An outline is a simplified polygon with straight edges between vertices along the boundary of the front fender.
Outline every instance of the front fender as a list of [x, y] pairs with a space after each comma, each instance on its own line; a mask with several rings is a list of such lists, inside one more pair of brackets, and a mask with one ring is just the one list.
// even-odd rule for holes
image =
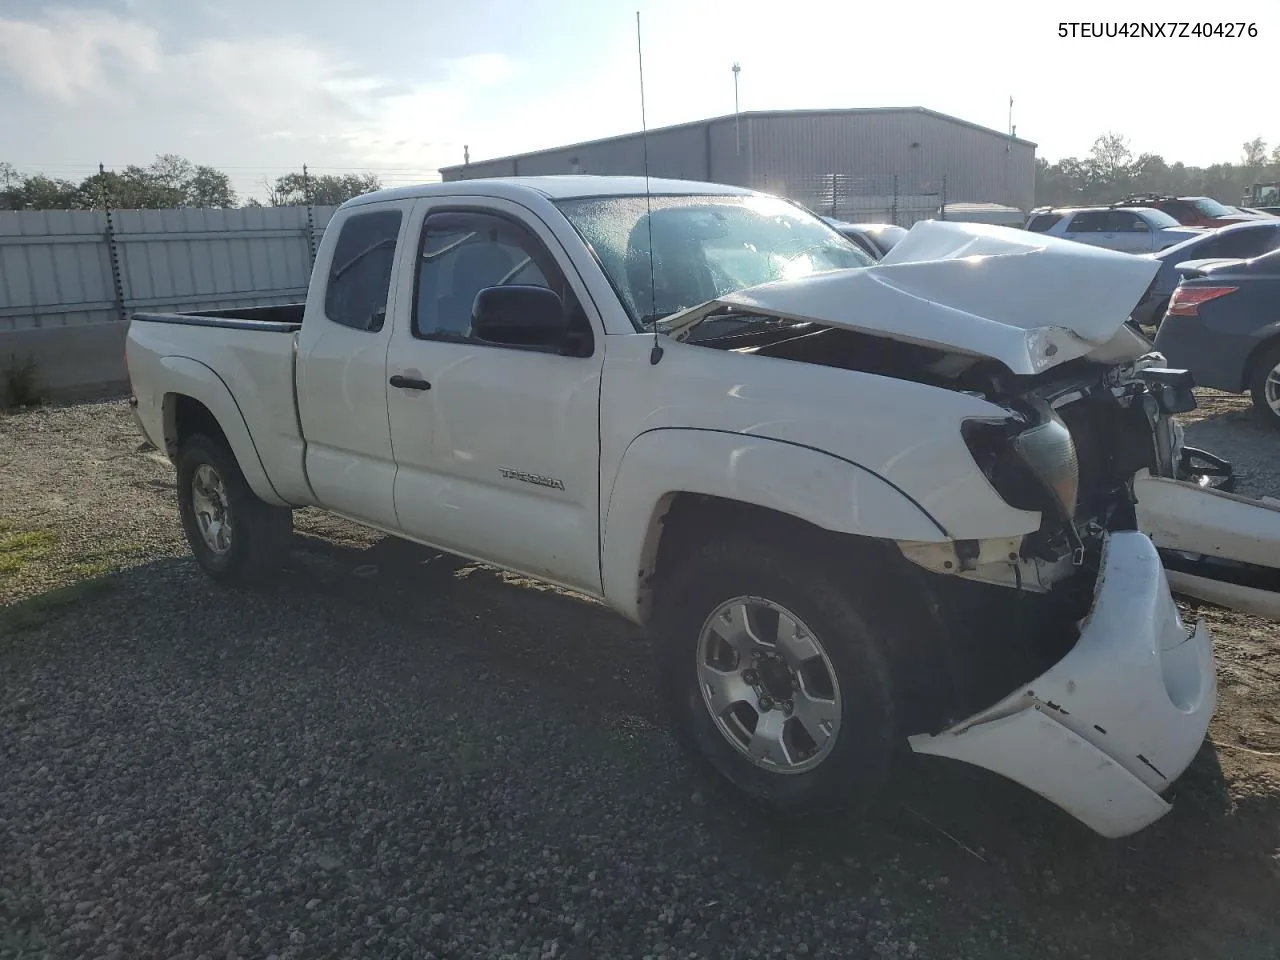
[[176, 356], [165, 356], [158, 361], [162, 372], [162, 389], [164, 408], [165, 442], [169, 443], [174, 437], [174, 412], [178, 396], [187, 396], [203, 404], [215, 417], [248, 484], [255, 494], [265, 502], [280, 506], [289, 506], [272, 485], [240, 408], [225, 383], [212, 368], [194, 359]]
[[942, 525], [904, 492], [865, 467], [813, 448], [780, 440], [712, 430], [671, 428], [644, 432], [630, 443], [620, 462], [603, 517], [602, 572], [603, 594], [618, 611], [638, 622], [641, 618], [641, 575], [652, 567], [664, 502], [674, 493], [702, 494], [774, 510], [830, 531], [883, 539], [940, 542], [950, 539]]

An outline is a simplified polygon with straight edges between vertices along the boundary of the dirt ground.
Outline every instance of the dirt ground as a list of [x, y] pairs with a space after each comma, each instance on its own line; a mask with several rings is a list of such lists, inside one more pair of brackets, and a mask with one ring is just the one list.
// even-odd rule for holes
[[[631, 629], [598, 606], [518, 578], [471, 567], [436, 575], [431, 588], [408, 589], [393, 544], [349, 524], [306, 511], [298, 513], [294, 572], [274, 598], [219, 599], [223, 614], [242, 631], [262, 630], [267, 645], [297, 643], [309, 609], [321, 606], [345, 625], [336, 640], [358, 657], [360, 637], [413, 637], [438, 649], [440, 671], [456, 670], [458, 683], [500, 684], [538, 692], [548, 723], [571, 717], [573, 729], [620, 732], [604, 746], [583, 740], [580, 757], [607, 748], [624, 772], [582, 788], [599, 792], [599, 802], [649, 825], [633, 850], [696, 876], [729, 871], [765, 903], [784, 885], [818, 914], [804, 950], [731, 950], [736, 924], [727, 929], [724, 956], [806, 954], [830, 956], [1280, 958], [1280, 625], [1207, 607], [1190, 614], [1204, 618], [1215, 636], [1221, 700], [1207, 743], [1170, 795], [1175, 809], [1152, 827], [1122, 841], [1103, 841], [1037, 797], [985, 773], [942, 761], [915, 761], [882, 810], [865, 826], [821, 824], [782, 831], [729, 811], [668, 744], [643, 677], [649, 657]], [[0, 420], [0, 696], [63, 666], [56, 656], [72, 623], [96, 622], [94, 638], [122, 657], [144, 641], [164, 650], [183, 643], [182, 629], [165, 618], [209, 613], [202, 581], [179, 535], [171, 465], [142, 444], [123, 401], [30, 410]], [[1255, 421], [1242, 398], [1204, 392], [1200, 409], [1186, 418], [1188, 442], [1235, 461], [1243, 494], [1280, 496], [1280, 435]], [[864, 917], [857, 949], [823, 941], [823, 906]], [[31, 730], [0, 701], [0, 757]], [[719, 843], [716, 864], [690, 862], [690, 831]], [[61, 914], [32, 906], [31, 936], [53, 936]], [[28, 828], [0, 806], [0, 860], [6, 856], [4, 836]], [[562, 825], [544, 839], [550, 849], [573, 845], [573, 824]], [[4, 896], [22, 901], [23, 891], [0, 890], [0, 929], [6, 919]], [[174, 636], [149, 638], [150, 622], [163, 620]], [[69, 823], [40, 828], [74, 833], [82, 827]], [[569, 762], [562, 752], [543, 761], [552, 766]], [[33, 879], [28, 898], [46, 897]], [[408, 574], [424, 576], [417, 557]]]

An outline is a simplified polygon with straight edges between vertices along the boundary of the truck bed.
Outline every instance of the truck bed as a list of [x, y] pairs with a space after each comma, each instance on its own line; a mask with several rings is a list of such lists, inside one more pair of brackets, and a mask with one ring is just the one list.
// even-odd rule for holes
[[133, 315], [136, 321], [214, 327], [229, 329], [251, 330], [262, 332], [295, 333], [301, 328], [305, 304], [301, 303], [209, 310], [186, 313], [153, 313], [141, 312]]
[[162, 446], [167, 397], [186, 394], [203, 403], [218, 419], [252, 488], [265, 500], [299, 506], [312, 503], [304, 467], [305, 446], [297, 413], [295, 390], [295, 343], [301, 325], [302, 303], [193, 313], [136, 313], [126, 340], [126, 357], [146, 434], [158, 446]]

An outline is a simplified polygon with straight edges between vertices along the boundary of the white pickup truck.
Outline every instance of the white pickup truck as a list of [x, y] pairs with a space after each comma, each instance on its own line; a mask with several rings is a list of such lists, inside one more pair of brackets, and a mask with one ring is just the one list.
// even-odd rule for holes
[[1157, 263], [1006, 227], [922, 222], [878, 264], [803, 208], [765, 194], [705, 184], [632, 178], [557, 177], [457, 182], [378, 192], [344, 203], [324, 232], [305, 305], [133, 318], [126, 348], [140, 430], [176, 463], [181, 519], [196, 560], [216, 580], [255, 580], [284, 562], [294, 508], [319, 507], [378, 530], [589, 594], [651, 632], [679, 730], [728, 782], [785, 814], [861, 807], [876, 795], [900, 746], [985, 767], [1037, 791], [1104, 836], [1124, 836], [1169, 810], [1163, 794], [1199, 751], [1215, 704], [1216, 684], [1209, 632], [1183, 623], [1170, 589], [1276, 616], [1280, 510], [1197, 483], [1171, 414], [1195, 406], [1187, 375], [1169, 369], [1127, 322]]

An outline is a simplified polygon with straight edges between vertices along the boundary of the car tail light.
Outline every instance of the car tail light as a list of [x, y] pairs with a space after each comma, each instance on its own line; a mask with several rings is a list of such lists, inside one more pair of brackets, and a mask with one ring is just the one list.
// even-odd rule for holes
[[1180, 287], [1171, 298], [1167, 312], [1167, 316], [1197, 316], [1199, 308], [1204, 303], [1235, 292], [1238, 288], [1231, 286]]

